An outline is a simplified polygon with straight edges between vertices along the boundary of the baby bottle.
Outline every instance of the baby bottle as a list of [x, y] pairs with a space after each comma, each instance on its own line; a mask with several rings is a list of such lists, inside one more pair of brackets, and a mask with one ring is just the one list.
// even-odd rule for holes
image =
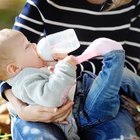
[[62, 31], [52, 34], [48, 35], [49, 36], [44, 37], [38, 42], [37, 47], [37, 52], [40, 57], [44, 60], [50, 61], [54, 60], [52, 56], [52, 52], [59, 53], [66, 53], [66, 54], [75, 50], [79, 47], [80, 47], [80, 44], [75, 32], [74, 29], [69, 29]]

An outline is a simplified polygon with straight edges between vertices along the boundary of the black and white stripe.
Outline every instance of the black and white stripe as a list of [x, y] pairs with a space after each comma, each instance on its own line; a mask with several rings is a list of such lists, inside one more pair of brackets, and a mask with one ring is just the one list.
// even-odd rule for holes
[[[134, 0], [130, 3], [122, 6], [116, 9], [109, 11], [100, 11], [101, 5], [94, 5], [87, 2], [83, 0], [27, 0], [26, 4], [20, 15], [16, 19], [16, 21], [13, 28], [21, 31], [26, 35], [29, 40], [33, 42], [37, 42], [40, 37], [43, 33], [49, 34], [63, 30], [67, 28], [74, 28], [77, 34], [79, 40], [82, 46], [76, 51], [72, 54], [78, 55], [82, 53], [91, 42], [95, 39], [99, 37], [107, 37], [115, 40], [119, 42], [123, 45], [126, 52], [126, 60], [127, 66], [135, 72], [137, 71], [138, 64], [140, 61], [140, 0]], [[101, 64], [101, 58], [96, 59], [98, 60], [93, 60], [85, 62], [81, 65], [78, 70], [83, 69], [92, 69], [97, 72], [100, 70]], [[94, 62], [94, 64], [90, 62]]]

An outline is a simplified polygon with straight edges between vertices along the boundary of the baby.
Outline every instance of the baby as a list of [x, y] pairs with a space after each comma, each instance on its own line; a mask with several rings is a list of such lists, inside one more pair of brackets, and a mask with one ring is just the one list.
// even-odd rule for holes
[[[97, 51], [98, 56], [103, 56], [103, 66], [101, 71], [98, 76], [95, 77], [92, 73], [88, 72], [84, 72], [82, 75], [83, 79], [81, 87], [77, 84], [76, 79], [76, 66], [79, 62], [79, 58], [74, 56], [67, 56], [56, 64], [54, 70], [50, 72], [49, 67], [51, 63], [40, 58], [36, 50], [37, 45], [34, 43], [30, 43], [27, 39], [21, 32], [8, 29], [4, 29], [0, 31], [0, 79], [7, 82], [8, 84], [12, 86], [12, 91], [15, 96], [24, 102], [28, 104], [38, 104], [49, 107], [59, 107], [63, 105], [67, 100], [69, 98], [73, 99], [75, 94], [75, 104], [77, 104], [77, 101], [80, 97], [79, 88], [82, 87], [84, 92], [82, 93], [84, 98], [83, 102], [79, 102], [83, 106], [77, 109], [81, 111], [79, 113], [77, 110], [78, 115], [74, 114], [77, 121], [77, 125], [73, 116], [72, 112], [67, 119], [69, 124], [64, 125], [59, 123], [55, 123], [62, 128], [66, 135], [68, 140], [78, 140], [80, 139], [77, 133], [77, 126], [82, 128], [90, 126], [105, 121], [114, 117], [117, 115], [120, 105], [120, 101], [118, 93], [121, 85], [122, 80], [124, 63], [125, 55], [124, 51], [122, 47], [119, 43], [109, 39], [104, 38], [100, 38], [92, 42], [93, 50], [91, 51]], [[107, 49], [102, 49], [104, 45], [104, 41], [109, 44], [113, 44], [107, 47]], [[11, 114], [15, 115], [16, 113], [10, 105], [9, 110]]]

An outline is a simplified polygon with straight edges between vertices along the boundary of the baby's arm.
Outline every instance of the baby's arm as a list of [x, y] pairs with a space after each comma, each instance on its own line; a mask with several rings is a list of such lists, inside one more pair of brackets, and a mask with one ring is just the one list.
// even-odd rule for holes
[[[68, 56], [63, 60], [58, 62], [55, 67], [53, 74], [50, 75], [48, 72], [37, 69], [32, 68], [23, 70], [24, 72], [20, 78], [20, 82], [16, 80], [14, 81], [18, 82], [14, 84], [16, 85], [17, 84], [18, 85], [15, 90], [13, 85], [13, 91], [18, 98], [25, 102], [29, 104], [37, 104], [42, 105], [48, 107], [52, 107], [61, 106], [63, 103], [63, 99], [66, 99], [68, 95], [68, 92], [75, 83], [76, 75], [76, 60], [74, 56]], [[21, 78], [25, 80], [22, 82]], [[23, 89], [22, 92], [21, 91], [21, 89]], [[20, 92], [20, 95], [17, 95], [19, 94]], [[28, 72], [28, 76], [27, 74]]]
[[[76, 66], [77, 62], [75, 57], [73, 56], [67, 56], [66, 58], [61, 61], [58, 62], [58, 65], [57, 63], [53, 72], [53, 75], [50, 76], [49, 81], [50, 81], [49, 84], [50, 87], [55, 87], [52, 90], [52, 95], [55, 95], [56, 95], [55, 97], [55, 101], [52, 103], [56, 105], [54, 106], [61, 106], [66, 100], [69, 94], [69, 92], [73, 86], [74, 84], [75, 86], [76, 78]], [[53, 101], [54, 96], [52, 98]], [[73, 93], [74, 95], [74, 92]]]

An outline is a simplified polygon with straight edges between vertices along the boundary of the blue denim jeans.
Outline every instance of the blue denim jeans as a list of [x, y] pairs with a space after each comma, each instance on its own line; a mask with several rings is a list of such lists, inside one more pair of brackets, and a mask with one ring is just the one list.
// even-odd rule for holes
[[83, 72], [83, 75], [80, 77], [83, 79], [78, 80], [77, 87], [75, 95], [75, 103], [73, 111], [73, 113], [76, 119], [79, 128], [81, 129], [85, 129], [85, 127], [89, 127], [93, 125], [99, 124], [105, 121], [107, 121], [113, 118], [118, 114], [120, 106], [120, 99], [119, 92], [122, 80], [122, 79], [124, 64], [125, 55], [123, 50], [119, 51], [113, 51], [104, 55], [103, 62], [102, 70], [99, 72], [98, 76], [95, 77], [92, 73], [88, 72]]
[[79, 135], [81, 138], [81, 140], [131, 140], [132, 136], [137, 136], [135, 130], [135, 125], [132, 119], [132, 117], [129, 113], [129, 112], [121, 108], [119, 111], [119, 112], [115, 118], [104, 122], [90, 127], [88, 129], [80, 130], [79, 131]]
[[17, 116], [11, 116], [11, 128], [12, 136], [12, 140], [66, 140], [65, 134], [63, 132], [57, 125], [53, 124], [46, 123], [34, 122], [28, 122], [21, 119]]
[[[139, 102], [140, 100], [140, 87], [139, 85], [140, 81], [140, 77], [136, 75], [132, 72], [126, 68], [123, 68], [122, 62], [117, 62], [116, 60], [117, 65], [113, 64], [114, 65], [112, 69], [107, 69], [109, 68], [104, 67], [104, 69], [102, 69], [103, 74], [101, 78], [103, 79], [98, 81], [96, 80], [98, 80], [96, 76], [89, 72], [83, 72], [81, 77], [79, 77], [78, 81], [76, 94], [75, 97], [75, 103], [73, 111], [74, 114], [78, 125], [79, 127], [79, 136], [80, 136], [82, 140], [99, 140], [124, 139], [131, 139], [132, 136], [137, 136], [136, 132], [135, 131], [135, 124], [130, 113], [126, 110], [121, 107], [120, 106], [120, 102], [118, 99], [120, 98], [119, 93], [118, 91], [111, 87], [116, 85], [116, 89], [118, 87], [120, 83], [115, 83], [121, 81], [121, 85], [120, 85], [124, 92], [126, 94], [132, 98]], [[107, 61], [111, 62], [111, 60], [107, 55], [107, 60], [105, 57], [104, 60], [105, 66], [110, 65], [109, 67], [110, 68], [111, 68], [111, 64], [110, 64]], [[121, 61], [121, 54], [118, 54], [119, 60]], [[105, 90], [100, 90], [100, 88], [104, 89], [102, 87], [106, 86]], [[111, 77], [110, 72], [112, 72], [112, 78], [114, 79], [110, 79]], [[122, 68], [123, 70], [123, 75], [121, 74], [121, 70]], [[95, 79], [97, 84], [94, 86]], [[91, 92], [89, 98], [87, 98], [90, 92]], [[99, 73], [98, 77], [98, 79], [101, 75]], [[114, 58], [114, 62], [115, 63], [116, 58]], [[94, 113], [92, 117], [92, 115], [93, 111]], [[104, 70], [106, 71], [104, 74]], [[96, 91], [98, 92], [93, 92]]]
[[123, 94], [127, 95], [128, 96], [133, 99], [139, 103], [140, 103], [140, 76], [137, 75], [131, 71], [129, 69], [125, 68], [123, 73], [123, 77], [122, 80], [123, 78], [121, 85], [121, 89], [123, 90]]

